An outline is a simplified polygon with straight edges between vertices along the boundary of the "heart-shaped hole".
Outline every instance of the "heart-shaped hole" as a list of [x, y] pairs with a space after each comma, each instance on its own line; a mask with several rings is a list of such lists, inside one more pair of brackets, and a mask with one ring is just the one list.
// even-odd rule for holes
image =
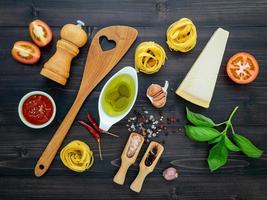
[[113, 40], [109, 40], [106, 36], [102, 36], [99, 38], [99, 42], [101, 47], [103, 51], [107, 51], [112, 49], [116, 47], [116, 42]]

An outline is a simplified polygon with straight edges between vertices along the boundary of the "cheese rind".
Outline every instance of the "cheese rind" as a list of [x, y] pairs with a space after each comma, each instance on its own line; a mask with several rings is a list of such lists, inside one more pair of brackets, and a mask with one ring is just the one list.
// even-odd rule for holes
[[209, 107], [213, 94], [217, 79], [221, 63], [229, 34], [229, 32], [219, 27], [214, 33], [197, 59], [176, 91], [176, 94], [189, 101], [197, 105], [207, 108]]
[[177, 88], [176, 93], [176, 94], [180, 96], [188, 101], [190, 101], [190, 102], [205, 108], [208, 108], [210, 103], [211, 102], [206, 101], [202, 99], [196, 98], [198, 97], [193, 96], [189, 93], [186, 91], [182, 89], [180, 89], [178, 90]]

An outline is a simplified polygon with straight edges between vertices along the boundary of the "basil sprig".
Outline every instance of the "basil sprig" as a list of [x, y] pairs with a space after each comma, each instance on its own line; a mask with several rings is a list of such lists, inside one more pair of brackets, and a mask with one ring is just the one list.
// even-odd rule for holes
[[240, 150], [240, 148], [233, 143], [228, 137], [226, 134], [224, 138], [224, 143], [228, 150], [235, 152], [241, 151]]
[[243, 153], [249, 157], [253, 158], [257, 158], [261, 157], [261, 156], [263, 152], [263, 151], [256, 147], [250, 140], [243, 136], [235, 133], [233, 136], [234, 141], [235, 141], [242, 151]]
[[216, 126], [215, 125], [215, 124], [212, 119], [211, 119], [200, 114], [191, 112], [187, 107], [186, 109], [187, 119], [193, 124], [197, 126], [212, 127]]
[[225, 145], [223, 140], [221, 140], [210, 149], [208, 159], [208, 164], [211, 171], [214, 171], [218, 169], [222, 166], [226, 164], [228, 156], [228, 151]]
[[[212, 171], [214, 171], [225, 165], [227, 163], [228, 155], [228, 151], [237, 152], [241, 151], [247, 156], [253, 158], [258, 158], [262, 156], [263, 151], [257, 147], [247, 138], [241, 135], [236, 133], [231, 122], [234, 115], [238, 108], [239, 107], [235, 107], [235, 108], [230, 115], [228, 120], [224, 122], [217, 124], [211, 119], [201, 114], [192, 112], [186, 107], [186, 115], [188, 120], [192, 125], [186, 125], [185, 128], [186, 135], [191, 139], [195, 141], [202, 142], [207, 142], [214, 145], [209, 151], [208, 161], [209, 169]], [[215, 128], [222, 125], [225, 126], [224, 130], [220, 132]], [[233, 141], [229, 138], [227, 134], [229, 129], [231, 129], [232, 137]]]
[[185, 127], [187, 136], [193, 140], [202, 142], [205, 141], [209, 141], [217, 137], [221, 134], [220, 132], [213, 128], [207, 127], [200, 127], [188, 125], [186, 126]]

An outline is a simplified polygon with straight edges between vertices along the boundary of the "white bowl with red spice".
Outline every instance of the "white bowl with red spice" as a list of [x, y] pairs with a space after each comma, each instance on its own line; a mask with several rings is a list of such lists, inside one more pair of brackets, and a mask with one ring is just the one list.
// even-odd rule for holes
[[23, 96], [19, 103], [18, 109], [18, 113], [21, 120], [25, 125], [31, 128], [38, 129], [43, 128], [47, 126], [52, 122], [55, 117], [56, 113], [56, 106], [54, 101], [52, 97], [48, 94], [44, 92], [40, 91], [33, 91], [28, 93]]

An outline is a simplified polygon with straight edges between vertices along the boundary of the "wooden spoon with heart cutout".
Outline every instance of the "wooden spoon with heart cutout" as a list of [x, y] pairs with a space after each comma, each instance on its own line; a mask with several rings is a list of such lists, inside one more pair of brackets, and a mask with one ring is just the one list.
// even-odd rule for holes
[[[34, 171], [36, 176], [39, 177], [43, 175], [49, 168], [55, 156], [70, 128], [73, 122], [83, 103], [87, 97], [98, 84], [111, 70], [121, 59], [125, 54], [136, 39], [138, 33], [136, 29], [126, 26], [111, 26], [102, 29], [96, 33], [91, 43], [88, 54], [80, 87], [76, 98], [72, 106], [61, 124], [54, 135], [39, 159], [35, 167]], [[99, 42], [99, 38], [104, 35], [109, 40], [113, 40], [116, 44], [115, 48], [105, 51], [103, 51]]]

